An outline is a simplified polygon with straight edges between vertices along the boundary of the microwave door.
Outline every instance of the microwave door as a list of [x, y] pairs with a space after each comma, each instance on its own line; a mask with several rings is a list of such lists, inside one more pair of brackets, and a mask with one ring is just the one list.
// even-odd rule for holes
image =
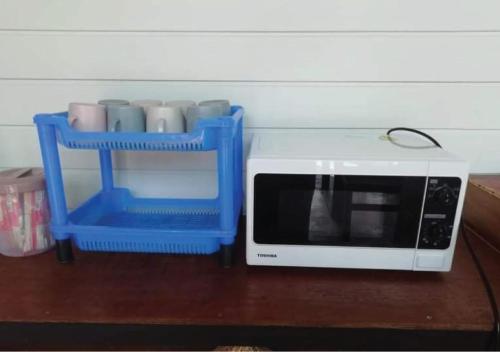
[[425, 187], [425, 177], [377, 176], [258, 174], [255, 179], [254, 226], [254, 242], [266, 244], [285, 244], [386, 247], [415, 248]]

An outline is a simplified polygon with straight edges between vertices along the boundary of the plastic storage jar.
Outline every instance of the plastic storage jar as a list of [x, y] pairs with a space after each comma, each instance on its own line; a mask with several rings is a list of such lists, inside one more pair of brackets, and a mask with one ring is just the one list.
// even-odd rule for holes
[[40, 253], [46, 251], [54, 246], [54, 241], [50, 233], [49, 227], [50, 217], [43, 170], [39, 168], [23, 168], [21, 169], [12, 169], [0, 172], [0, 253], [9, 256], [26, 256]]

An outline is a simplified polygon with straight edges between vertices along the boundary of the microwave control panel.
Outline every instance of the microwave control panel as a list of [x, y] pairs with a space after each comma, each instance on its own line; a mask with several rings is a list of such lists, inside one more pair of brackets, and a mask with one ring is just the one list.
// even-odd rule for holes
[[456, 213], [461, 184], [461, 179], [456, 177], [429, 177], [420, 231], [418, 249], [446, 249], [450, 246], [453, 230], [453, 225]]

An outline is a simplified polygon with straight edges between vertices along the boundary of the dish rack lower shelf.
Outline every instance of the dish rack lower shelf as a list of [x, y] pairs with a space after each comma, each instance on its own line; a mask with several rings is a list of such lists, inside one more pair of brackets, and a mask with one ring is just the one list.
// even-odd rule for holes
[[60, 226], [52, 226], [53, 231], [68, 233], [80, 250], [93, 251], [165, 253], [178, 254], [212, 254], [232, 245], [237, 232], [236, 227], [224, 230], [220, 228], [220, 214], [217, 208], [217, 200], [211, 199], [158, 199], [134, 198], [128, 189], [116, 188], [110, 191], [98, 193], [67, 216], [70, 223]]

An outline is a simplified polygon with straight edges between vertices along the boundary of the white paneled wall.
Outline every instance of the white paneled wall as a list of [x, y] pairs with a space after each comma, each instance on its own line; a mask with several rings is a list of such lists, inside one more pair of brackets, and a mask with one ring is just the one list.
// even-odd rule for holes
[[[470, 160], [474, 173], [500, 172], [500, 17], [500, 0], [210, 0], [0, 0], [0, 168], [41, 164], [36, 133], [31, 119], [35, 113], [65, 110], [69, 101], [96, 101], [103, 98], [139, 99], [150, 98], [167, 100], [189, 98], [196, 100], [226, 98], [245, 107], [246, 146], [254, 133], [270, 133], [283, 128], [331, 129], [341, 133], [350, 130], [383, 133], [386, 128], [397, 126], [420, 128], [432, 134], [448, 149]], [[216, 195], [214, 154], [136, 153], [115, 153], [116, 183], [131, 188], [140, 195], [197, 196], [210, 197]], [[73, 207], [99, 188], [96, 153], [61, 150], [69, 205]]]
[[93, 0], [1, 0], [3, 11], [0, 12], [0, 22], [5, 29], [28, 30], [75, 30], [120, 31], [255, 31], [263, 32], [276, 31], [294, 32], [315, 31], [485, 31], [498, 30], [498, 17], [499, 7], [497, 0], [309, 0], [305, 1], [293, 0], [209, 0]]
[[500, 33], [478, 33], [474, 34], [452, 33], [311, 33], [168, 33], [134, 32], [33, 32], [5, 31], [0, 34], [0, 45], [6, 53], [0, 57], [0, 78], [65, 79], [132, 79], [192, 81], [261, 81], [312, 82], [351, 81], [355, 82], [446, 81], [500, 81], [500, 71], [494, 72], [500, 61]]

